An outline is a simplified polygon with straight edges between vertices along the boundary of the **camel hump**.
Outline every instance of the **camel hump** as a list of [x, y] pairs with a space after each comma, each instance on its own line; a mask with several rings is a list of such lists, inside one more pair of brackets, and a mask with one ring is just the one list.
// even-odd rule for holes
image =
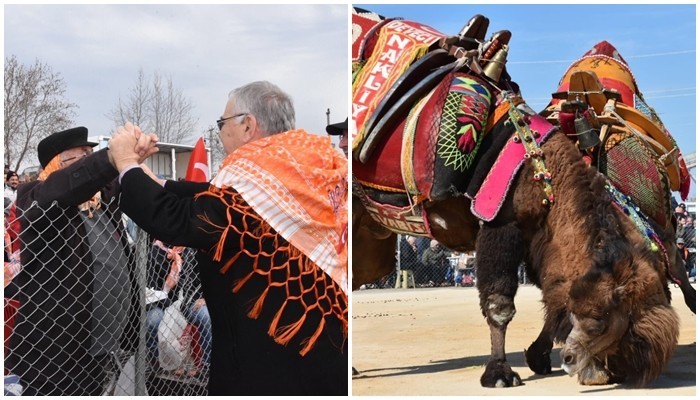
[[[600, 143], [599, 167], [615, 186], [629, 196], [650, 216], [663, 226], [670, 220], [670, 191], [684, 191], [684, 177], [689, 175], [678, 146], [652, 107], [645, 102], [627, 62], [610, 42], [604, 41], [597, 44], [569, 67], [561, 80], [548, 109], [550, 121], [555, 120], [570, 137], [581, 139], [582, 132], [573, 129], [575, 120], [579, 123], [584, 112], [571, 111], [571, 104], [583, 105], [588, 123], [579, 125], [594, 129], [600, 140], [591, 143]], [[644, 171], [644, 180], [639, 177], [640, 171]], [[642, 186], [637, 182], [645, 182]]]
[[[563, 92], [570, 91], [570, 85], [577, 82], [577, 79], [581, 79], [580, 71], [589, 71], [593, 73], [604, 89], [612, 92], [616, 92], [620, 95], [622, 103], [632, 107], [635, 107], [635, 97], [641, 97], [635, 78], [629, 66], [619, 53], [616, 48], [606, 41], [602, 41], [596, 45], [568, 68], [561, 80], [557, 92]], [[592, 82], [585, 81], [577, 83], [584, 84], [592, 84]]]

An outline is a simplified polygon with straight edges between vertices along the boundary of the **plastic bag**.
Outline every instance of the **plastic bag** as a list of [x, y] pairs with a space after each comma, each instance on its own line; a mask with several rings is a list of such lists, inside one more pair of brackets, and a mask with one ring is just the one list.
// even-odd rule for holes
[[188, 349], [188, 343], [181, 343], [181, 338], [185, 329], [187, 322], [180, 310], [181, 300], [174, 302], [171, 306], [167, 307], [158, 328], [158, 339], [159, 361], [161, 366], [164, 370], [169, 371], [176, 369], [182, 365], [187, 355]]
[[21, 385], [19, 376], [12, 374], [4, 376], [4, 396], [21, 396], [23, 391], [23, 387]]
[[[112, 396], [136, 396], [135, 384], [136, 380], [135, 365], [135, 355], [132, 355], [122, 368], [114, 389]], [[148, 395], [147, 390], [145, 395]]]

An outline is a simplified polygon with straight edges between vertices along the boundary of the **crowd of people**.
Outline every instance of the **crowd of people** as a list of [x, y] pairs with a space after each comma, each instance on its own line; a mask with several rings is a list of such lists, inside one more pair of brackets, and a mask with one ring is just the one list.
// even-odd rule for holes
[[[401, 235], [399, 242], [397, 265], [398, 270], [412, 271], [414, 278], [417, 287], [458, 286], [475, 286], [475, 252], [465, 253], [460, 253], [448, 250], [438, 242], [425, 237], [419, 237], [407, 235]], [[394, 287], [395, 281], [395, 276], [391, 275], [382, 280], [378, 285], [384, 287]]]
[[696, 245], [696, 239], [695, 214], [688, 211], [685, 203], [680, 203], [675, 209], [675, 215], [677, 223], [676, 236], [676, 244], [679, 252], [685, 263], [686, 271], [691, 281], [695, 283], [696, 277], [696, 257], [695, 253]]
[[[164, 312], [181, 300], [180, 313], [198, 332], [203, 367], [178, 373], [195, 376], [208, 370], [208, 395], [348, 395], [347, 160], [327, 138], [296, 128], [292, 97], [270, 82], [258, 81], [231, 90], [218, 124], [220, 140], [227, 154], [217, 174], [210, 182], [167, 181], [156, 176], [143, 162], [157, 151], [158, 137], [128, 122], [114, 130], [108, 147], [95, 151], [84, 126], [52, 133], [38, 143], [37, 152], [42, 169], [36, 180], [21, 184], [16, 174], [6, 170], [5, 294], [18, 303], [6, 354], [5, 369], [17, 377], [23, 395], [101, 395], [109, 364], [119, 350], [135, 351], [140, 323], [145, 323], [147, 356], [152, 370], [158, 369], [161, 350], [157, 333], [164, 324]], [[147, 263], [147, 288], [138, 287], [134, 241], [127, 222], [134, 223], [153, 240]], [[327, 134], [340, 136], [340, 145], [347, 156], [347, 120], [327, 126]], [[148, 303], [143, 321], [139, 321], [139, 295], [141, 291], [163, 293]], [[20, 268], [8, 276], [8, 261], [16, 261]], [[306, 296], [294, 295], [300, 289]]]

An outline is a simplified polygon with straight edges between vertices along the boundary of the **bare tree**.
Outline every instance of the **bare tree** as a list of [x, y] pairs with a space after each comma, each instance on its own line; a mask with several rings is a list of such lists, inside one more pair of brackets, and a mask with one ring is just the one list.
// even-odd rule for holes
[[30, 163], [36, 162], [36, 148], [39, 141], [53, 132], [65, 129], [73, 123], [72, 119], [75, 115], [74, 110], [78, 105], [68, 102], [65, 97], [66, 85], [59, 73], [54, 73], [48, 65], [36, 60], [33, 65], [28, 66], [20, 64], [15, 55], [5, 57], [4, 132], [4, 161], [11, 169], [16, 170], [25, 162]]
[[181, 90], [175, 87], [171, 78], [166, 79], [156, 72], [151, 80], [147, 79], [142, 69], [140, 69], [135, 85], [126, 99], [119, 98], [118, 104], [107, 116], [117, 125], [121, 125], [128, 121], [135, 123], [145, 132], [154, 132], [158, 135], [161, 142], [172, 143], [181, 143], [191, 140], [195, 135], [195, 126], [198, 120], [193, 117], [193, 106], [190, 100], [185, 98]]
[[206, 135], [204, 135], [206, 143], [206, 147], [210, 148], [211, 160], [210, 170], [212, 171], [212, 176], [214, 176], [218, 170], [218, 168], [221, 163], [227, 155], [219, 137], [218, 132], [219, 132], [218, 127], [210, 125], [206, 131]]

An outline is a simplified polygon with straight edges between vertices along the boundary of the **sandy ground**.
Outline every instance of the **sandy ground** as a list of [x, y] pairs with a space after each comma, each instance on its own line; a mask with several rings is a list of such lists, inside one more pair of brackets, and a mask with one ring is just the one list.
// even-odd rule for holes
[[517, 314], [509, 326], [506, 342], [507, 359], [523, 379], [524, 385], [516, 388], [491, 389], [480, 387], [479, 380], [490, 353], [490, 344], [488, 327], [479, 310], [477, 289], [473, 288], [389, 289], [358, 290], [352, 293], [351, 351], [353, 366], [361, 372], [352, 378], [352, 395], [451, 395], [472, 396], [495, 395], [554, 395], [565, 396], [582, 395], [605, 396], [613, 395], [696, 396], [696, 317], [683, 303], [680, 290], [672, 287], [673, 304], [681, 320], [679, 344], [674, 357], [664, 373], [647, 389], [630, 389], [613, 385], [599, 386], [582, 386], [560, 368], [559, 347], [555, 346], [552, 355], [553, 374], [546, 376], [535, 375], [526, 365], [523, 352], [537, 336], [541, 327], [542, 315], [539, 289], [528, 284], [520, 287], [515, 299]]

